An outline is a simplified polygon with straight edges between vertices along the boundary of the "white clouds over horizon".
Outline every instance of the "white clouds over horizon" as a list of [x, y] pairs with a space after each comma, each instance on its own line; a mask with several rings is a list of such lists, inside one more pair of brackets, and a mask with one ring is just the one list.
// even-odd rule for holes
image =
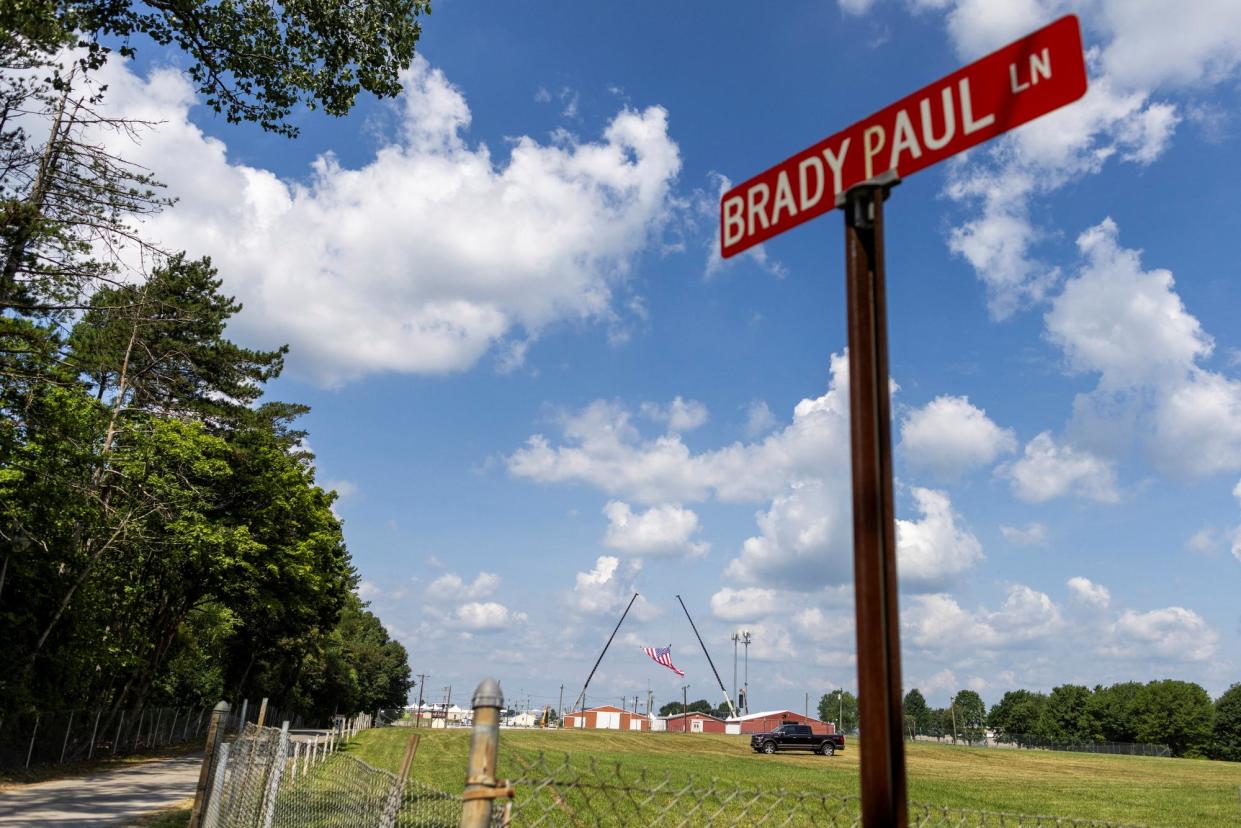
[[400, 126], [369, 162], [357, 168], [344, 168], [330, 152], [317, 158], [308, 183], [286, 182], [267, 170], [233, 161], [224, 142], [206, 136], [187, 119], [195, 100], [190, 83], [175, 70], [157, 69], [140, 79], [123, 60], [112, 60], [104, 70], [110, 111], [160, 124], [135, 144], [117, 145], [126, 155], [154, 172], [181, 203], [148, 221], [147, 233], [166, 247], [212, 257], [228, 289], [247, 306], [233, 324], [250, 339], [266, 344], [291, 343], [290, 365], [298, 374], [332, 385], [380, 372], [442, 373], [466, 370], [500, 345], [508, 367], [542, 331], [560, 322], [584, 321], [613, 326], [623, 324], [624, 304], [615, 300], [637, 257], [660, 231], [673, 211], [672, 187], [681, 165], [678, 147], [668, 134], [668, 112], [660, 107], [619, 111], [593, 143], [563, 135], [545, 145], [523, 135], [512, 140], [507, 162], [496, 161], [487, 146], [466, 143], [471, 114], [463, 93], [419, 56], [401, 76], [405, 90], [393, 104]]

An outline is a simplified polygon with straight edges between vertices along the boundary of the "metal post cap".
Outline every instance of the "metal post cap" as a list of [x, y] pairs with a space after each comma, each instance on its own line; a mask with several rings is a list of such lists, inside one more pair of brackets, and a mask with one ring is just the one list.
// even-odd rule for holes
[[501, 708], [503, 704], [503, 697], [502, 690], [498, 681], [492, 678], [486, 678], [478, 685], [473, 696], [472, 703], [472, 708], [487, 707]]
[[214, 712], [222, 712], [226, 713], [231, 709], [229, 704], [226, 701], [222, 700], [216, 704], [213, 709]]

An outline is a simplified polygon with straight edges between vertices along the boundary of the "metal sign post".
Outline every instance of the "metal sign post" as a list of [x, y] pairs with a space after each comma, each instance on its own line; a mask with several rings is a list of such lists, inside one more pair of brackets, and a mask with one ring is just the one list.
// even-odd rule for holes
[[901, 169], [907, 176], [1079, 99], [1086, 93], [1087, 79], [1079, 21], [1069, 14], [919, 90], [730, 189], [720, 198], [721, 257], [728, 258], [831, 210], [844, 207], [845, 215], [854, 539], [854, 570], [860, 726], [863, 823], [868, 828], [907, 825], [907, 813], [901, 702], [902, 696], [884, 269], [883, 204]]
[[855, 604], [860, 704], [861, 782], [863, 825], [904, 827], [907, 823], [906, 783], [901, 720], [902, 690], [894, 512], [890, 400], [884, 262], [883, 207], [891, 188], [900, 182], [895, 173], [890, 172], [852, 187], [838, 198], [844, 209], [846, 267], [852, 472]]

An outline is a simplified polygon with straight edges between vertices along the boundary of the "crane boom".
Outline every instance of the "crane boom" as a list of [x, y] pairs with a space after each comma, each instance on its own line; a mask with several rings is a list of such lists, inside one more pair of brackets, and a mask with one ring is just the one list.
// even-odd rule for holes
[[737, 716], [736, 710], [708, 652], [702, 639], [684, 602], [679, 594], [676, 596], [682, 607], [687, 617], [714, 674], [721, 691], [724, 699], [733, 718]]

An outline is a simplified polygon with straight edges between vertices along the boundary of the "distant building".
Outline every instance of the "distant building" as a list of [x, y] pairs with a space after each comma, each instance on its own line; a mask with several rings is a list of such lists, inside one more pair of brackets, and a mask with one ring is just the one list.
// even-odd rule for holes
[[632, 731], [643, 731], [651, 729], [648, 717], [612, 706], [605, 705], [571, 713], [565, 714], [562, 727], [567, 728], [600, 729]]
[[712, 715], [699, 712], [691, 712], [686, 714], [679, 714], [662, 717], [658, 720], [661, 725], [658, 730], [676, 733], [725, 733], [725, 720]]
[[724, 732], [731, 734], [748, 734], [769, 732], [786, 723], [810, 725], [814, 734], [823, 735], [836, 733], [834, 723], [821, 721], [790, 710], [778, 710], [755, 713], [727, 719]]
[[540, 711], [525, 711], [527, 712], [518, 713], [509, 717], [504, 720], [505, 726], [514, 727], [531, 728], [537, 726], [543, 717]]

